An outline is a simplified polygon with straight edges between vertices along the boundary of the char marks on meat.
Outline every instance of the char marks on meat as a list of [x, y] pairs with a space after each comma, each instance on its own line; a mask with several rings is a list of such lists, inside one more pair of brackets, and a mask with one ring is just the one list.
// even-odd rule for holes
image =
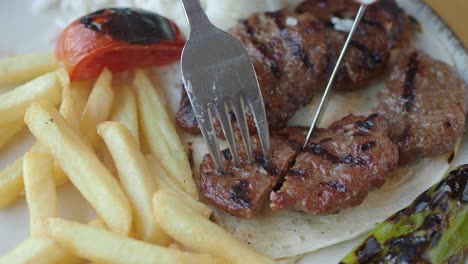
[[[323, 90], [338, 56], [346, 35], [329, 26], [331, 17], [349, 18], [357, 12], [356, 5], [352, 0], [307, 0], [293, 12], [286, 10], [252, 15], [232, 28], [230, 32], [242, 42], [249, 54], [257, 74], [264, 101], [269, 126], [272, 131], [283, 129], [289, 120], [300, 107], [309, 102], [315, 93]], [[391, 50], [403, 41], [405, 33], [410, 31], [410, 18], [391, 0], [382, 0], [380, 3], [369, 7], [360, 26], [337, 78], [336, 85], [342, 89], [352, 89], [360, 87], [383, 72], [389, 59]], [[176, 122], [185, 130], [191, 133], [199, 133], [198, 125], [187, 96], [184, 91]], [[256, 131], [252, 116], [247, 115], [249, 126], [252, 132]], [[217, 124], [217, 132], [222, 131]]]
[[[360, 88], [365, 83], [382, 74], [384, 71], [391, 54], [391, 50], [400, 44], [408, 42], [411, 31], [412, 20], [397, 6], [394, 0], [382, 0], [376, 4], [369, 6], [366, 11], [359, 25], [336, 78], [335, 86], [342, 89], [347, 89]], [[302, 14], [310, 14], [318, 18], [326, 25], [325, 31], [328, 47], [327, 57], [328, 61], [327, 74], [330, 74], [337, 60], [343, 46], [348, 33], [335, 30], [334, 24], [330, 22], [332, 18], [345, 19], [354, 19], [359, 7], [353, 0], [308, 0], [299, 5], [295, 11]]]
[[399, 147], [399, 164], [406, 164], [420, 157], [431, 157], [443, 154], [452, 150], [464, 131], [466, 107], [464, 99], [466, 98], [465, 94], [468, 90], [464, 82], [452, 67], [442, 62], [438, 61], [419, 51], [411, 50], [401, 55], [398, 60], [386, 88], [380, 93], [378, 112], [388, 118], [390, 130], [389, 136]]
[[334, 213], [344, 208], [360, 205], [369, 192], [376, 188], [380, 188], [384, 182], [387, 175], [398, 165], [398, 148], [387, 136], [388, 126], [385, 119], [379, 115], [375, 114], [368, 117], [349, 116], [332, 124], [329, 128], [316, 130], [314, 137], [305, 149], [299, 153], [294, 164], [287, 174], [284, 182], [280, 190], [271, 194], [271, 208], [278, 211], [285, 210], [296, 210], [320, 215]]
[[206, 199], [212, 204], [224, 210], [237, 217], [250, 218], [259, 210], [267, 199], [270, 193], [282, 179], [285, 173], [293, 161], [299, 149], [296, 144], [293, 144], [285, 138], [273, 135], [270, 140], [273, 147], [272, 157], [270, 161], [265, 161], [258, 137], [252, 137], [255, 160], [252, 164], [248, 164], [247, 158], [243, 146], [239, 146], [240, 161], [241, 165], [235, 168], [229, 149], [222, 151], [225, 173], [222, 175], [217, 173], [212, 159], [209, 154], [205, 156], [200, 166], [200, 189]]

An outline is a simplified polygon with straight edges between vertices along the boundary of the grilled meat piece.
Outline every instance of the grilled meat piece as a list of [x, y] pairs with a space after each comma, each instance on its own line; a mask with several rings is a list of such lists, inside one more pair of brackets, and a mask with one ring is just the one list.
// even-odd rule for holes
[[406, 164], [420, 157], [430, 157], [440, 155], [451, 151], [464, 131], [466, 108], [465, 104], [467, 88], [464, 82], [452, 67], [440, 61], [435, 60], [422, 52], [415, 50], [410, 50], [401, 56], [393, 70], [391, 78], [386, 87], [379, 96], [378, 112], [388, 118], [390, 130], [389, 136], [399, 147], [400, 158], [399, 163]]
[[[348, 89], [360, 88], [365, 83], [380, 75], [384, 72], [392, 51], [397, 45], [407, 41], [412, 30], [412, 21], [409, 16], [404, 13], [393, 0], [383, 0], [368, 7], [358, 27], [336, 78], [335, 88]], [[327, 57], [328, 63], [326, 74], [330, 74], [338, 58], [345, 41], [348, 33], [335, 30], [332, 18], [345, 19], [354, 19], [359, 7], [354, 0], [307, 0], [301, 4], [296, 8], [296, 12], [303, 14], [309, 14], [314, 16], [321, 20], [325, 25], [325, 32], [328, 45]]]
[[[323, 90], [343, 45], [346, 35], [329, 26], [331, 17], [336, 16], [349, 18], [356, 14], [357, 6], [352, 0], [309, 0], [298, 6], [295, 13], [287, 10], [253, 15], [241, 22], [231, 29], [231, 33], [241, 41], [248, 51], [257, 74], [265, 105], [270, 130], [279, 130], [284, 128], [289, 120], [300, 107], [309, 102], [313, 94]], [[405, 33], [411, 32], [410, 19], [392, 0], [384, 0], [369, 7], [360, 25], [341, 69], [337, 77], [336, 86], [342, 89], [352, 89], [360, 87], [383, 72], [389, 59], [391, 50], [404, 39]], [[199, 133], [198, 124], [185, 91], [177, 117], [178, 126], [191, 133]], [[255, 133], [255, 125], [249, 114], [247, 118], [251, 131]], [[220, 133], [219, 125], [215, 125]]]
[[[247, 50], [256, 71], [264, 100], [269, 126], [274, 130], [282, 129], [286, 123], [299, 108], [310, 100], [313, 94], [311, 91], [323, 86], [324, 74], [327, 65], [326, 56], [326, 42], [321, 23], [311, 15], [298, 15], [286, 10], [281, 11], [254, 15], [232, 28], [231, 33], [239, 39]], [[191, 133], [199, 131], [196, 119], [185, 91], [182, 97], [181, 106], [177, 118], [178, 124], [185, 130]], [[252, 132], [255, 132], [255, 125], [252, 116], [247, 114], [247, 120]], [[287, 23], [288, 19], [293, 20], [295, 24]]]
[[289, 171], [282, 186], [279, 191], [271, 193], [271, 209], [278, 211], [292, 209], [321, 215], [334, 213], [344, 208], [359, 205], [371, 190], [382, 186], [387, 175], [398, 165], [398, 147], [387, 137], [388, 127], [385, 118], [375, 114], [368, 117], [349, 116], [332, 124], [329, 128], [316, 130], [315, 136], [305, 149], [299, 153], [293, 166]]
[[250, 218], [260, 209], [272, 190], [283, 178], [283, 176], [292, 163], [300, 148], [300, 144], [295, 144], [280, 136], [272, 135], [271, 142], [273, 147], [271, 161], [267, 162], [264, 160], [262, 151], [258, 137], [252, 137], [252, 142], [256, 161], [251, 164], [248, 163], [243, 146], [238, 147], [240, 158], [241, 166], [237, 167], [234, 166], [229, 149], [223, 151], [223, 158], [225, 173], [222, 175], [216, 172], [215, 167], [210, 155], [206, 155], [200, 165], [200, 187], [201, 191], [207, 200], [212, 204], [224, 210], [237, 217]]

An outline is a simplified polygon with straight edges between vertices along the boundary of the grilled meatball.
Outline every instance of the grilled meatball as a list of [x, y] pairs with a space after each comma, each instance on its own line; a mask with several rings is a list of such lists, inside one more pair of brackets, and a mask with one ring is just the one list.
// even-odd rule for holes
[[446, 153], [453, 149], [456, 143], [463, 133], [464, 129], [466, 108], [464, 102], [467, 88], [465, 83], [457, 74], [453, 68], [442, 62], [435, 60], [418, 50], [410, 50], [402, 55], [398, 60], [387, 86], [379, 96], [379, 102], [378, 111], [388, 119], [390, 128], [390, 137], [399, 147], [400, 158], [399, 163], [406, 164], [420, 157], [431, 157]]
[[[269, 125], [274, 131], [283, 128], [286, 123], [299, 108], [310, 100], [313, 94], [311, 91], [322, 86], [325, 77], [323, 73], [327, 65], [326, 56], [326, 42], [321, 23], [311, 15], [298, 15], [286, 10], [282, 11], [253, 15], [231, 29], [231, 33], [239, 39], [247, 50], [256, 71], [264, 100]], [[191, 133], [199, 131], [198, 125], [189, 101], [185, 92], [182, 97], [181, 106], [177, 118], [178, 124], [185, 130]], [[252, 116], [247, 114], [247, 119], [252, 132], [256, 132]]]
[[[412, 20], [397, 5], [394, 0], [383, 0], [368, 7], [358, 27], [336, 78], [335, 87], [343, 89], [349, 89], [360, 88], [365, 83], [382, 74], [385, 70], [393, 48], [409, 39], [409, 35], [411, 31]], [[353, 0], [307, 0], [301, 4], [296, 8], [296, 12], [303, 14], [310, 14], [321, 20], [325, 25], [325, 32], [328, 46], [327, 55], [328, 65], [326, 75], [330, 74], [338, 58], [345, 41], [348, 33], [335, 30], [332, 18], [347, 19], [354, 19], [359, 7]]]
[[216, 172], [213, 160], [210, 155], [206, 155], [200, 165], [200, 189], [205, 198], [212, 204], [224, 210], [237, 217], [248, 218], [252, 217], [262, 206], [275, 186], [282, 180], [283, 176], [292, 163], [300, 148], [300, 144], [295, 144], [280, 136], [271, 136], [272, 152], [272, 156], [271, 161], [267, 162], [263, 159], [263, 154], [258, 137], [252, 137], [252, 142], [256, 159], [256, 161], [249, 165], [242, 145], [239, 149], [241, 166], [237, 167], [234, 166], [229, 149], [223, 151], [223, 157], [225, 172], [222, 176]]
[[[287, 10], [253, 15], [241, 22], [231, 29], [231, 33], [241, 41], [248, 51], [257, 74], [265, 105], [270, 130], [279, 130], [284, 128], [289, 120], [300, 107], [309, 102], [314, 93], [322, 91], [336, 62], [347, 33], [336, 31], [330, 25], [331, 16], [349, 18], [356, 14], [357, 6], [352, 0], [309, 0], [298, 6], [295, 13]], [[391, 0], [384, 0], [378, 4], [369, 7], [359, 28], [349, 51], [337, 77], [336, 85], [342, 89], [352, 89], [360, 87], [383, 72], [389, 59], [391, 50], [403, 39], [404, 33], [410, 32], [410, 18]], [[199, 133], [198, 125], [189, 101], [185, 92], [182, 97], [180, 109], [177, 115], [177, 124], [190, 133]], [[248, 115], [248, 121], [251, 131], [255, 133], [255, 126], [252, 117]], [[219, 125], [215, 125], [220, 133]]]
[[384, 118], [376, 114], [368, 117], [349, 116], [332, 124], [329, 128], [316, 130], [314, 137], [305, 149], [299, 153], [293, 166], [288, 172], [285, 180], [279, 191], [271, 193], [271, 208], [276, 211], [287, 210], [295, 210], [313, 213], [319, 215], [334, 213], [344, 208], [359, 205], [371, 190], [382, 186], [387, 175], [398, 165], [398, 150], [395, 144], [391, 142], [387, 135], [388, 126]]

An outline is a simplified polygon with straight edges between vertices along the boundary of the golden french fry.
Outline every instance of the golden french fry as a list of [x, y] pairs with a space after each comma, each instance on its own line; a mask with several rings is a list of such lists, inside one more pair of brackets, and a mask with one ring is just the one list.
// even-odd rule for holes
[[98, 139], [95, 149], [98, 156], [98, 157], [103, 164], [112, 174], [116, 176], [118, 175], [116, 167], [111, 155], [105, 143], [102, 139]]
[[3, 125], [0, 128], [0, 149], [8, 143], [15, 136], [23, 129], [25, 125], [23, 121], [19, 120], [9, 124]]
[[176, 242], [175, 242], [171, 244], [167, 247], [170, 248], [175, 249], [183, 251], [184, 249], [183, 245], [180, 244]]
[[[63, 99], [60, 108], [60, 112], [71, 126], [77, 131], [79, 131], [79, 124], [81, 121], [81, 116], [85, 106], [92, 87], [92, 84], [88, 82], [73, 82], [69, 88], [65, 87], [62, 92]], [[0, 196], [0, 208], [3, 208], [9, 205], [17, 199], [25, 188], [22, 187], [23, 183], [23, 157], [20, 157], [0, 173], [0, 191], [3, 195]], [[68, 181], [68, 177], [58, 164], [54, 161], [54, 177], [56, 185], [60, 185]], [[29, 152], [48, 152], [47, 148], [46, 148], [37, 143], [27, 151]], [[20, 124], [24, 124], [23, 119]]]
[[[16, 264], [14, 263], [23, 264], [60, 264], [65, 263], [70, 264], [79, 263], [83, 263], [84, 260], [75, 256], [61, 246], [51, 238], [43, 237], [31, 237], [22, 242], [15, 248], [4, 256], [0, 258], [0, 263], [11, 264]], [[103, 229], [106, 229], [104, 222], [99, 218], [89, 222], [89, 225]], [[38, 224], [44, 226], [43, 221]]]
[[136, 231], [137, 236], [143, 240], [161, 245], [166, 245], [170, 244], [171, 240], [161, 229], [154, 218], [152, 211], [152, 203], [151, 199], [157, 188], [155, 180], [152, 177], [149, 169], [144, 157], [141, 153], [135, 139], [130, 130], [122, 124], [114, 121], [101, 123], [98, 127], [98, 133], [102, 138], [106, 144], [111, 154], [116, 166], [120, 182], [132, 205]]
[[95, 262], [120, 264], [137, 263], [143, 264], [148, 263], [221, 263], [216, 258], [206, 254], [200, 254], [184, 252], [177, 250], [150, 244], [120, 235], [91, 226], [77, 223], [58, 218], [53, 219], [47, 219], [44, 224], [47, 230], [47, 234], [76, 255], [90, 260]]
[[98, 227], [104, 230], [107, 229], [107, 228], [104, 221], [102, 219], [98, 218], [97, 218], [93, 220], [88, 223], [88, 225], [96, 227]]
[[[24, 190], [23, 175], [23, 164], [24, 156], [21, 156], [13, 162], [7, 166], [4, 170], [0, 172], [0, 193], [3, 195], [0, 195], [0, 209], [10, 205], [12, 203], [17, 200], [17, 199]], [[38, 143], [35, 143], [29, 150], [29, 152], [47, 152], [47, 150]]]
[[138, 112], [140, 123], [141, 133], [149, 148], [152, 154], [160, 160], [168, 174], [171, 175], [184, 190], [193, 197], [198, 200], [198, 192], [192, 177], [192, 173], [185, 151], [173, 125], [171, 122], [165, 109], [151, 82], [146, 75], [143, 70], [137, 70], [134, 82], [138, 105]]
[[[72, 128], [78, 133], [80, 132], [81, 117], [87, 102], [92, 87], [91, 83], [87, 82], [75, 82], [73, 83], [69, 83], [64, 86], [62, 93], [62, 102], [59, 109], [59, 112]], [[54, 174], [56, 185], [60, 185], [64, 183], [68, 182], [68, 177], [59, 165], [56, 160], [54, 163]]]
[[45, 100], [54, 105], [61, 103], [61, 96], [62, 86], [56, 72], [52, 72], [41, 76], [27, 83], [16, 88], [9, 92], [0, 95], [0, 126], [12, 122], [22, 119], [28, 106], [34, 101], [42, 99]]
[[104, 68], [93, 87], [82, 116], [81, 123], [81, 134], [92, 147], [94, 148], [97, 142], [98, 136], [96, 130], [98, 124], [107, 120], [110, 115], [112, 108], [114, 97], [114, 93], [111, 86], [112, 74], [107, 68]]
[[21, 243], [10, 252], [0, 258], [0, 263], [5, 264], [49, 264], [72, 263], [78, 263], [79, 259], [75, 257], [53, 240], [49, 238], [41, 237], [31, 237]]
[[23, 161], [22, 157], [16, 160], [0, 173], [0, 208], [3, 208], [11, 204], [12, 202], [16, 201], [19, 195], [24, 189], [22, 167]]
[[93, 151], [67, 123], [54, 107], [46, 102], [34, 102], [26, 111], [25, 122], [32, 133], [40, 143], [48, 149], [60, 165], [75, 186], [91, 204], [95, 209], [100, 217], [105, 221], [109, 229], [115, 232], [126, 235], [130, 232], [132, 221], [132, 217], [130, 204], [116, 179], [111, 174], [104, 166]]
[[126, 85], [122, 85], [115, 88], [115, 101], [111, 116], [111, 120], [119, 122], [126, 126], [132, 133], [135, 138], [139, 147], [140, 144], [139, 139], [139, 133], [137, 107], [136, 98], [134, 93], [130, 86]]
[[175, 181], [172, 177], [168, 176], [168, 174], [163, 170], [161, 165], [157, 159], [150, 155], [145, 155], [145, 158], [152, 174], [155, 179], [159, 189], [163, 189], [172, 191], [176, 193], [179, 197], [185, 203], [205, 217], [209, 219], [211, 215], [212, 211], [210, 207], [205, 204], [200, 202], [196, 200], [185, 192]]
[[41, 227], [37, 224], [40, 219], [51, 217], [56, 217], [58, 214], [57, 194], [53, 177], [53, 158], [48, 153], [40, 152], [29, 152], [24, 156], [23, 165], [23, 174], [26, 199], [28, 207], [30, 220], [30, 231], [33, 236], [42, 234]]
[[33, 79], [48, 72], [56, 70], [59, 66], [59, 64], [51, 51], [46, 53], [37, 53], [22, 55], [17, 56], [0, 60], [0, 84], [16, 84], [28, 81]]
[[225, 258], [228, 263], [274, 263], [274, 261], [258, 253], [247, 245], [235, 238], [219, 226], [200, 215], [195, 211], [183, 203], [174, 193], [164, 190], [160, 190], [155, 194], [153, 199], [154, 211], [155, 216], [163, 229], [175, 240], [193, 251], [206, 253]]
[[81, 118], [83, 114], [89, 96], [91, 92], [92, 86], [89, 82], [73, 82], [63, 88], [62, 95], [62, 101], [59, 110], [60, 113], [69, 124], [72, 128], [78, 131], [80, 130]]

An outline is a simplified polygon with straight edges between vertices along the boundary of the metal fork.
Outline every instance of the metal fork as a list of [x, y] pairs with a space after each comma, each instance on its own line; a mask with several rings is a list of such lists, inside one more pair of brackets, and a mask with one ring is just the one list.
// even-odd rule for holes
[[182, 53], [181, 65], [184, 84], [202, 133], [207, 143], [210, 153], [214, 160], [217, 171], [223, 172], [223, 166], [221, 153], [213, 125], [214, 118], [217, 117], [221, 125], [229, 146], [235, 165], [239, 165], [239, 157], [234, 134], [229, 112], [234, 112], [245, 146], [249, 163], [253, 161], [252, 146], [250, 140], [250, 134], [245, 114], [246, 107], [249, 107], [254, 118], [264, 155], [266, 159], [270, 159], [270, 146], [269, 133], [263, 100], [255, 72], [248, 55], [240, 42], [228, 33], [217, 28], [210, 22], [203, 9], [199, 0], [182, 0], [190, 27], [190, 34]]

